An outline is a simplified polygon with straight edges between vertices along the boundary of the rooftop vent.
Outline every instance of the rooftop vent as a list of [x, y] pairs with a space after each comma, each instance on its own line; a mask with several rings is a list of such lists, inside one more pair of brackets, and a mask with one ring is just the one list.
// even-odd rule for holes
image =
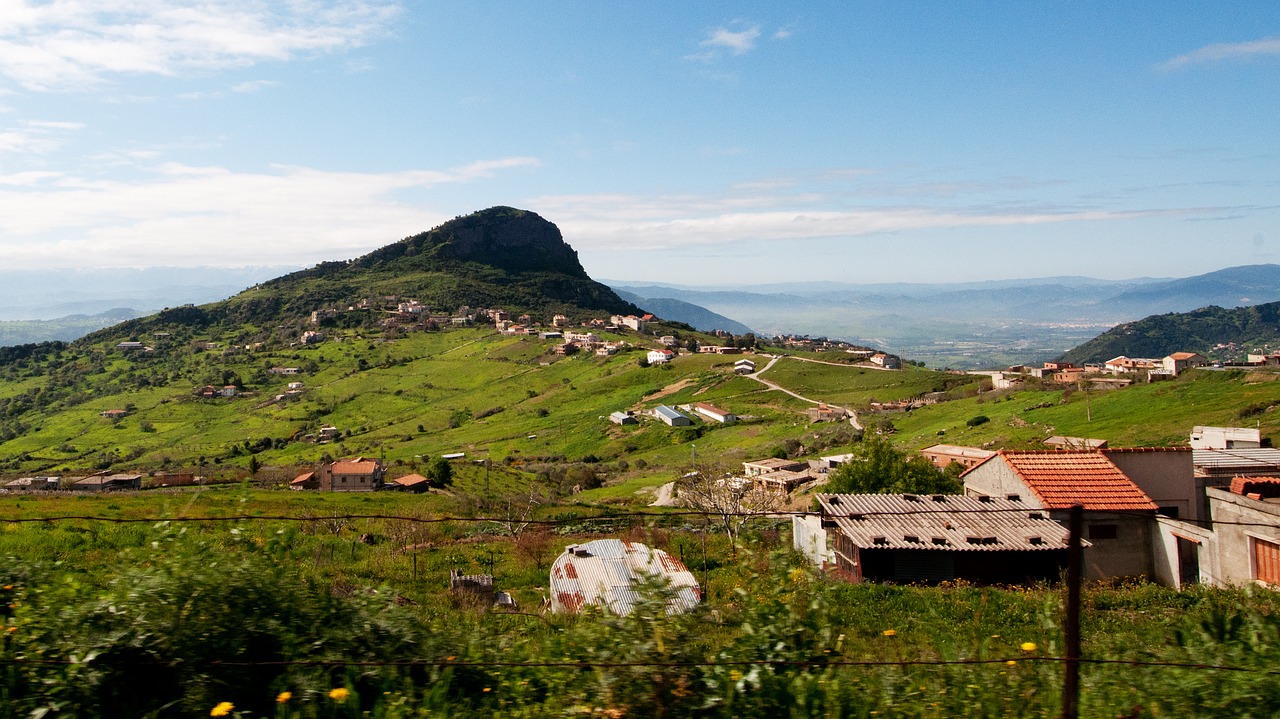
[[1032, 512], [1027, 516], [1031, 519], [1044, 519], [1045, 517], [1043, 513], [1039, 512]]
[[904, 535], [903, 539], [907, 542], [914, 543], [919, 543], [919, 537], [916, 535]]
[[1027, 538], [1028, 543], [1032, 545], [1040, 545], [1044, 544], [1044, 540], [1039, 536], [1031, 536]]
[[944, 495], [936, 494], [931, 497], [932, 501], [937, 502], [946, 502], [946, 496]]
[[1015, 493], [1011, 493], [1006, 495], [1006, 500], [1014, 502], [1020, 502], [1021, 500], [1020, 495]]
[[948, 543], [946, 537], [936, 536], [931, 538], [934, 545], [945, 545]]
[[913, 494], [904, 494], [903, 496], [904, 500], [909, 501], [919, 501], [917, 496]]
[[987, 503], [991, 502], [992, 498], [987, 495], [979, 495], [977, 499], [980, 502]]
[[883, 536], [876, 536], [872, 538], [872, 543], [879, 545], [883, 545], [888, 543], [887, 537]]

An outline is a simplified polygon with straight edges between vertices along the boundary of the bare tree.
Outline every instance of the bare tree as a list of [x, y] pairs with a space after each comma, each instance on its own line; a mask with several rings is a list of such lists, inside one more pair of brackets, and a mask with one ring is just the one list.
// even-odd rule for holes
[[743, 526], [754, 516], [761, 516], [778, 510], [782, 503], [783, 495], [777, 491], [760, 485], [749, 478], [736, 477], [722, 466], [709, 463], [702, 463], [691, 466], [675, 483], [676, 495], [687, 507], [706, 514], [709, 522], [716, 521], [727, 535], [736, 553], [736, 540]]

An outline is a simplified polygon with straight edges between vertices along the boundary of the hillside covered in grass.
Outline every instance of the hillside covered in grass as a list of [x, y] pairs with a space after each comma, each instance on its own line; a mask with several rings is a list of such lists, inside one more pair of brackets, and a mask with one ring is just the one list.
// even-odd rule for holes
[[1062, 360], [1079, 364], [1090, 362], [1103, 362], [1122, 355], [1131, 357], [1160, 358], [1179, 351], [1195, 352], [1221, 360], [1242, 359], [1247, 352], [1266, 350], [1280, 346], [1280, 301], [1265, 304], [1227, 309], [1215, 306], [1204, 307], [1190, 312], [1155, 315], [1136, 321], [1121, 324], [1062, 355]]

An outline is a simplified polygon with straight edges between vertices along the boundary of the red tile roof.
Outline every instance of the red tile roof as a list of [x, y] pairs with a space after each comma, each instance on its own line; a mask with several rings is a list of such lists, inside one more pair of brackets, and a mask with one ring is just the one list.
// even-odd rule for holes
[[341, 461], [333, 464], [331, 470], [333, 474], [359, 475], [362, 474], [374, 474], [378, 467], [377, 462], [371, 461]]
[[303, 484], [312, 480], [314, 476], [314, 472], [308, 472], [300, 475], [290, 482], [291, 485], [298, 485]]
[[1271, 498], [1280, 497], [1280, 478], [1272, 477], [1247, 477], [1239, 476], [1232, 479], [1230, 490], [1233, 493], [1246, 496], [1255, 495], [1259, 498]]
[[1157, 505], [1102, 453], [1095, 451], [1000, 451], [991, 461], [1000, 459], [1006, 462], [1048, 509], [1067, 509], [1079, 502], [1086, 510], [1105, 511], [1130, 511], [1157, 510]]
[[429, 481], [426, 477], [418, 474], [410, 474], [398, 478], [394, 480], [395, 483], [403, 486], [410, 487]]

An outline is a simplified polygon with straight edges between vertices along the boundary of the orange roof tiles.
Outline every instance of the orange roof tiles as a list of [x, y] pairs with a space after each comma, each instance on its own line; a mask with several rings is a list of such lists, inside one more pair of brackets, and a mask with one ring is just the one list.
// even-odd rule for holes
[[343, 461], [332, 464], [332, 474], [339, 474], [358, 475], [361, 474], [374, 474], [378, 467], [377, 462], [371, 461]]
[[1001, 451], [996, 455], [1008, 464], [1048, 509], [1067, 509], [1079, 502], [1086, 510], [1113, 511], [1157, 510], [1157, 505], [1102, 453], [1094, 451]]

